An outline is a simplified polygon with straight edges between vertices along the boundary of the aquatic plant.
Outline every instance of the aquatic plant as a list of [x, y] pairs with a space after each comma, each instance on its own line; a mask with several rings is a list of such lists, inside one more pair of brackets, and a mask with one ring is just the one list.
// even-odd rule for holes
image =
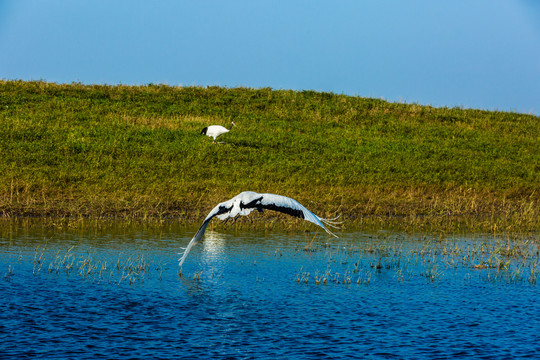
[[47, 269], [47, 273], [59, 275], [63, 273], [67, 275], [74, 273], [83, 279], [98, 282], [106, 281], [110, 283], [119, 284], [126, 282], [130, 284], [139, 281], [144, 281], [144, 278], [153, 270], [159, 273], [157, 278], [161, 280], [163, 269], [163, 264], [159, 263], [153, 264], [146, 260], [144, 254], [130, 255], [125, 256], [120, 252], [114, 261], [109, 259], [97, 257], [95, 253], [89, 250], [84, 253], [74, 253], [76, 246], [72, 246], [66, 251], [57, 250], [51, 259], [47, 254], [47, 246], [37, 245], [34, 252], [32, 274], [38, 276], [44, 264], [48, 263]]
[[[431, 282], [460, 278], [464, 281], [469, 281], [473, 276], [490, 281], [514, 283], [528, 282], [535, 285], [537, 281], [539, 261], [537, 253], [538, 249], [538, 242], [535, 238], [504, 235], [500, 237], [490, 237], [485, 240], [475, 240], [465, 243], [462, 239], [455, 239], [451, 237], [435, 239], [431, 237], [423, 237], [409, 248], [403, 243], [398, 243], [384, 236], [379, 238], [372, 237], [371, 241], [355, 245], [338, 243], [333, 246], [324, 243], [324, 258], [328, 267], [323, 271], [317, 268], [313, 269], [314, 277], [313, 284], [370, 284], [374, 279], [393, 279], [401, 283], [413, 280], [417, 277], [422, 277]], [[311, 271], [301, 270], [296, 277], [297, 282], [307, 284], [311, 282], [309, 275]]]

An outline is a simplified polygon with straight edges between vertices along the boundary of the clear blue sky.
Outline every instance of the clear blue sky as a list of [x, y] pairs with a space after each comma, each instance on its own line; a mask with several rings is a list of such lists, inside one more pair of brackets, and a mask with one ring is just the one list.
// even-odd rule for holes
[[195, 1], [83, 0], [0, 0], [0, 79], [42, 80], [61, 83], [149, 84], [190, 85], [290, 89], [307, 89], [437, 106], [473, 108], [540, 114], [540, 0], [450, 0], [369, 1], [355, 0], [324, 1], [204, 0]]

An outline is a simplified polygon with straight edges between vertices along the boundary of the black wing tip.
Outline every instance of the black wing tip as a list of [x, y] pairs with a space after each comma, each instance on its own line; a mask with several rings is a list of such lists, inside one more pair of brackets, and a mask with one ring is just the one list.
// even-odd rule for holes
[[281, 212], [298, 218], [305, 219], [305, 217], [304, 212], [300, 209], [294, 209], [289, 207], [283, 206], [278, 206], [275, 204], [266, 204], [260, 207], [262, 207], [262, 208], [275, 211]]
[[247, 209], [254, 208], [260, 211], [259, 208], [261, 207], [260, 202], [263, 198], [263, 196], [261, 196], [245, 204], [241, 201], [240, 204], [240, 208], [242, 209], [249, 208]]

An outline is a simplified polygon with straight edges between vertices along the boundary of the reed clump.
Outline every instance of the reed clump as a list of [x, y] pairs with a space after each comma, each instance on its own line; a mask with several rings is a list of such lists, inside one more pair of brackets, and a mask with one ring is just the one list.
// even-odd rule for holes
[[300, 268], [295, 278], [299, 284], [327, 285], [367, 285], [377, 281], [396, 281], [400, 283], [410, 283], [422, 278], [429, 283], [443, 281], [469, 281], [475, 278], [479, 278], [484, 281], [503, 283], [528, 283], [536, 286], [540, 264], [540, 244], [537, 237], [507, 235], [483, 238], [473, 238], [469, 241], [447, 237], [439, 239], [428, 237], [415, 240], [412, 245], [400, 238], [388, 239], [384, 237], [376, 237], [365, 243], [343, 244], [328, 246], [321, 244], [314, 245], [312, 251], [322, 253], [327, 265], [326, 270]]
[[85, 280], [98, 283], [103, 282], [107, 282], [111, 284], [118, 284], [126, 283], [131, 285], [137, 282], [143, 282], [149, 276], [157, 276], [160, 281], [163, 271], [163, 264], [159, 263], [153, 263], [146, 259], [143, 254], [131, 255], [119, 253], [116, 259], [104, 258], [101, 256], [97, 256], [89, 250], [77, 253], [73, 251], [76, 248], [73, 246], [66, 251], [59, 250], [52, 256], [48, 253], [48, 249], [46, 245], [36, 245], [34, 254], [32, 274], [37, 277], [44, 270], [49, 274], [62, 275], [68, 275], [75, 274]]
[[[470, 229], [493, 232], [539, 231], [539, 207], [540, 119], [534, 115], [453, 108], [439, 108], [311, 91], [206, 87], [177, 87], [162, 85], [128, 86], [61, 84], [1, 80], [0, 85], [0, 216], [6, 218], [25, 217], [50, 217], [72, 226], [81, 226], [83, 220], [116, 219], [159, 223], [168, 219], [179, 219], [188, 223], [200, 222], [216, 204], [245, 190], [277, 193], [293, 197], [322, 217], [342, 213], [347, 223], [356, 226], [395, 226], [409, 231]], [[212, 145], [211, 140], [199, 134], [202, 128], [211, 124], [229, 124], [233, 119], [237, 125], [225, 138], [226, 144]], [[242, 226], [275, 226], [256, 221]], [[275, 219], [274, 215], [268, 214], [258, 218]]]

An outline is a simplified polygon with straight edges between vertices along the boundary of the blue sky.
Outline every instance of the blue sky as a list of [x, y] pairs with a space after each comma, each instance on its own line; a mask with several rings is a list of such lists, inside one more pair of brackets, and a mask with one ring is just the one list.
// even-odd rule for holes
[[25, 0], [0, 0], [0, 79], [42, 80], [61, 83], [154, 84], [242, 87], [327, 91], [336, 93], [437, 106], [473, 108], [540, 114], [540, 0], [496, 0], [324, 1], [313, 0], [295, 1], [185, 1]]

